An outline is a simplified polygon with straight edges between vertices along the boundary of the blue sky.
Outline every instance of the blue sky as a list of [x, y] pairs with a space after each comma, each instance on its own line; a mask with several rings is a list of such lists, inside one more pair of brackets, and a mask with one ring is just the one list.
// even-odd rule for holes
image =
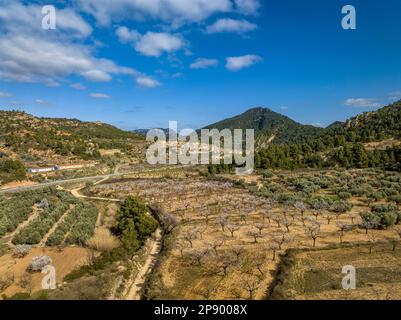
[[[401, 2], [397, 0], [350, 0], [346, 1], [290, 0], [132, 0], [12, 1], [0, 0], [0, 109], [17, 108], [39, 116], [78, 118], [84, 120], [98, 120], [113, 124], [125, 129], [167, 127], [169, 120], [177, 120], [181, 128], [197, 128], [243, 112], [252, 107], [261, 106], [270, 108], [305, 124], [327, 125], [337, 120], [343, 120], [358, 113], [376, 109], [401, 97]], [[42, 5], [54, 3], [57, 10], [57, 30], [42, 30]], [[348, 4], [355, 5], [357, 16], [357, 30], [342, 30], [342, 7]]]

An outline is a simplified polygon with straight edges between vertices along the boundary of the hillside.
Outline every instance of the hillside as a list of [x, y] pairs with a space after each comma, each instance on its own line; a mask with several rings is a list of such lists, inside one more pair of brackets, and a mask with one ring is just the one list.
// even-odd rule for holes
[[[60, 164], [84, 163], [90, 161], [96, 161], [103, 160], [105, 154], [114, 154], [114, 152], [129, 154], [138, 153], [140, 148], [143, 144], [144, 138], [139, 135], [121, 130], [110, 125], [98, 122], [85, 122], [74, 119], [60, 119], [38, 118], [23, 112], [11, 111], [0, 111], [0, 158], [4, 166], [4, 161], [17, 160], [26, 166], [42, 166]], [[20, 166], [16, 163], [7, 162], [6, 167], [17, 166], [21, 172]]]
[[303, 142], [306, 138], [318, 135], [324, 131], [324, 129], [315, 127], [310, 125], [302, 125], [285, 116], [266, 108], [253, 108], [240, 115], [210, 125], [204, 128], [207, 129], [211, 129], [215, 128], [220, 130], [227, 129], [254, 129], [255, 131], [256, 143], [259, 148], [265, 147], [271, 143], [279, 144], [293, 142]]
[[347, 168], [384, 167], [388, 169], [401, 169], [401, 100], [377, 111], [367, 112], [350, 119], [345, 123], [336, 123], [323, 130], [320, 135], [313, 137], [308, 137], [304, 143], [291, 143], [279, 146], [272, 146], [261, 151], [257, 158], [258, 165], [264, 168], [269, 168], [273, 167], [290, 169], [304, 167], [311, 167], [315, 168], [339, 166]]

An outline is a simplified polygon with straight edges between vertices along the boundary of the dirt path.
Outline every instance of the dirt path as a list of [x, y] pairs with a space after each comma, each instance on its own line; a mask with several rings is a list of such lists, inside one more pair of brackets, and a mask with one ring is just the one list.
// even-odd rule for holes
[[15, 246], [12, 244], [12, 240], [17, 233], [29, 224], [32, 220], [36, 219], [41, 211], [34, 204], [31, 215], [29, 216], [27, 220], [26, 220], [20, 224], [18, 226], [13, 232], [5, 236], [4, 238], [7, 242], [7, 245], [11, 246]]
[[148, 249], [147, 256], [146, 260], [144, 264], [140, 269], [135, 278], [131, 280], [127, 286], [128, 292], [125, 297], [126, 300], [140, 300], [141, 296], [140, 297], [140, 292], [148, 274], [149, 274], [153, 267], [157, 257], [160, 251], [162, 237], [162, 233], [159, 227], [152, 238], [148, 240], [148, 242], [146, 245]]
[[74, 197], [83, 199], [92, 200], [103, 201], [116, 202], [120, 203], [124, 201], [123, 200], [117, 199], [106, 198], [98, 197], [91, 197], [83, 195], [80, 192], [78, 192], [84, 188], [78, 188], [70, 191], [71, 193]]
[[67, 216], [75, 207], [75, 205], [70, 205], [70, 207], [62, 216], [52, 227], [48, 232], [43, 238], [38, 245], [40, 247], [45, 247], [47, 241], [50, 236], [64, 220]]

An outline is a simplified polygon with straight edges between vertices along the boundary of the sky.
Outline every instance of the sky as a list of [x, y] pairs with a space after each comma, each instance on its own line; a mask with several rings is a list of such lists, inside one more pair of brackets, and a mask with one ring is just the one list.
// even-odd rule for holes
[[[328, 1], [310, 0], [109, 0], [20, 1], [0, 0], [0, 110], [19, 109], [38, 116], [76, 118], [87, 121], [103, 121], [127, 130], [143, 128], [168, 127], [168, 120], [177, 120], [180, 128], [198, 128], [241, 113], [253, 107], [267, 107], [302, 123], [325, 126], [339, 120], [343, 120], [362, 112], [374, 110], [401, 98], [401, 0], [332, 0]], [[356, 30], [344, 30], [342, 25], [344, 5], [353, 5], [356, 10]], [[43, 6], [51, 4], [56, 8], [56, 29], [43, 29], [42, 22], [47, 13], [42, 13]]]

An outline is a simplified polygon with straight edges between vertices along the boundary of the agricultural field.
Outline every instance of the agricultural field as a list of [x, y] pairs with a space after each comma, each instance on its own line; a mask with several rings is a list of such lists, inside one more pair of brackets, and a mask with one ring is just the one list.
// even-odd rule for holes
[[88, 194], [100, 197], [123, 198], [133, 194], [142, 198], [149, 205], [157, 208], [165, 230], [164, 248], [151, 275], [147, 280], [144, 297], [154, 299], [268, 299], [270, 285], [274, 282], [281, 255], [288, 249], [323, 249], [334, 245], [350, 247], [364, 245], [371, 247], [372, 254], [382, 254], [374, 252], [377, 244], [384, 243], [383, 254], [397, 255], [399, 250], [391, 251], [400, 241], [401, 232], [397, 225], [401, 218], [400, 210], [401, 174], [372, 170], [355, 170], [343, 171], [329, 170], [327, 171], [263, 172], [253, 181], [231, 180], [217, 176], [208, 177], [196, 176], [176, 178], [163, 176], [147, 178], [126, 179], [106, 181], [86, 190]]
[[78, 267], [88, 262], [88, 256], [97, 250], [91, 248], [94, 240], [99, 211], [95, 205], [89, 202], [84, 202], [76, 198], [69, 192], [65, 190], [58, 190], [51, 188], [45, 188], [41, 190], [20, 193], [1, 197], [0, 218], [0, 243], [2, 248], [0, 258], [0, 294], [9, 297], [15, 294], [30, 294], [41, 290], [41, 283], [42, 275], [28, 271], [28, 267], [34, 257], [47, 256], [51, 258], [52, 264], [57, 270], [57, 284], [61, 282], [65, 276]]

